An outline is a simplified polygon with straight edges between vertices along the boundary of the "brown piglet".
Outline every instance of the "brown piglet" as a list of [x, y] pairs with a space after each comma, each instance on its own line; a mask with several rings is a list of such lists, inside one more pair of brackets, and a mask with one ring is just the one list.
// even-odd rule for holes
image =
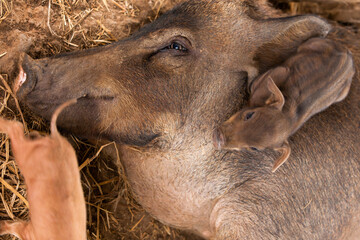
[[23, 127], [19, 122], [11, 121], [0, 118], [0, 131], [8, 134], [11, 141], [13, 153], [20, 170], [24, 177], [27, 188], [27, 197], [29, 204], [29, 209], [30, 221], [0, 221], [0, 235], [7, 234], [12, 234], [23, 240], [46, 240], [50, 239], [55, 240], [86, 240], [86, 210], [84, 197], [80, 179], [77, 160], [74, 149], [66, 139], [60, 135], [57, 129], [56, 124], [57, 117], [64, 108], [76, 102], [76, 100], [70, 100], [58, 107], [52, 117], [51, 124], [51, 135], [44, 137], [37, 134], [31, 138], [25, 137]]
[[288, 141], [289, 136], [293, 134], [313, 115], [327, 108], [332, 104], [343, 100], [348, 94], [355, 71], [352, 56], [348, 50], [340, 44], [328, 39], [313, 38], [301, 45], [298, 49], [296, 54], [291, 57], [280, 66], [270, 70], [260, 76], [249, 85], [250, 97], [248, 106], [231, 116], [214, 134], [214, 146], [219, 149], [230, 149], [239, 150], [243, 149], [260, 150], [271, 148], [281, 152], [281, 156], [276, 160], [272, 170], [274, 173], [288, 158], [291, 151]]

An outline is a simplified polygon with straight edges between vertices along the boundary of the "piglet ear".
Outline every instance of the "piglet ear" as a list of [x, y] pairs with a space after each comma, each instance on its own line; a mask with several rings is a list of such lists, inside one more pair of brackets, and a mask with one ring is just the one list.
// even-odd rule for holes
[[250, 106], [256, 107], [271, 106], [276, 108], [281, 111], [285, 102], [284, 96], [280, 90], [274, 82], [280, 83], [285, 82], [289, 74], [289, 68], [283, 67], [281, 66], [276, 68], [271, 69], [260, 76], [253, 81], [249, 87], [250, 92], [252, 96], [250, 100]]
[[265, 101], [265, 105], [266, 105], [277, 108], [280, 112], [281, 111], [284, 105], [285, 101], [284, 97], [282, 93], [278, 87], [276, 85], [271, 77], [268, 77], [266, 80], [267, 89], [269, 92], [269, 96], [267, 100]]

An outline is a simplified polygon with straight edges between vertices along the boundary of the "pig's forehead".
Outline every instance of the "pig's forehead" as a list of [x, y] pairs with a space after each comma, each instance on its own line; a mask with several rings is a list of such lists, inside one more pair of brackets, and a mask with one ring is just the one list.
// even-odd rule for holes
[[255, 11], [247, 11], [251, 7], [242, 2], [230, 1], [187, 1], [164, 14], [159, 18], [153, 22], [144, 26], [139, 32], [134, 34], [135, 36], [139, 34], [143, 35], [149, 32], [157, 31], [158, 29], [177, 28], [191, 29], [192, 31], [201, 30], [213, 27], [217, 28], [221, 28], [228, 24], [232, 24], [236, 21], [242, 18], [248, 18], [247, 14], [251, 17]]

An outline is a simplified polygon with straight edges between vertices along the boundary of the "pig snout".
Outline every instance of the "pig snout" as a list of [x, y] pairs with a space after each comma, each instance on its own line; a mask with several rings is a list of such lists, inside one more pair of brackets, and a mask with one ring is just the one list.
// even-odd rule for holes
[[43, 71], [43, 67], [29, 56], [25, 54], [22, 62], [19, 66], [19, 71], [18, 75], [15, 80], [13, 87], [14, 93], [18, 95], [19, 97], [24, 96], [31, 92], [35, 87], [37, 83], [38, 77]]

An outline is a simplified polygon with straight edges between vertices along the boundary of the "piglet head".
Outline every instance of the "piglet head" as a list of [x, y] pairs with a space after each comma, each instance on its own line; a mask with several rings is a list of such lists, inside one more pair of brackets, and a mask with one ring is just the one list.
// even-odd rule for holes
[[256, 90], [258, 94], [254, 94], [251, 96], [261, 96], [263, 102], [260, 106], [248, 107], [236, 113], [216, 130], [214, 134], [214, 144], [217, 149], [231, 149], [238, 150], [242, 149], [261, 150], [268, 147], [276, 147], [281, 145], [286, 139], [289, 126], [288, 120], [282, 112], [285, 100], [283, 95], [274, 82], [271, 77], [269, 77], [259, 85]]

